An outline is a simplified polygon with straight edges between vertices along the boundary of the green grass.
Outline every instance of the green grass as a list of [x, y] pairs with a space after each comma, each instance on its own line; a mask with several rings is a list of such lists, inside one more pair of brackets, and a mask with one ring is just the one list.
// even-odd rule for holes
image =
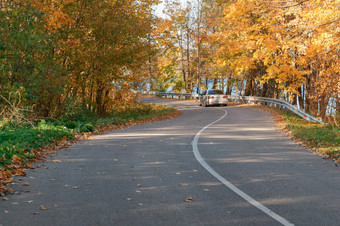
[[29, 126], [19, 127], [14, 127], [8, 126], [0, 131], [0, 166], [4, 166], [10, 164], [14, 155], [21, 157], [23, 159], [32, 159], [34, 156], [33, 150], [47, 145], [52, 143], [56, 140], [64, 138], [73, 139], [73, 131], [62, 126], [58, 126], [51, 123], [47, 123], [44, 121], [38, 123], [36, 127]]
[[95, 132], [99, 128], [104, 126], [113, 125], [111, 126], [125, 124], [131, 121], [136, 121], [152, 119], [157, 117], [169, 115], [175, 111], [175, 109], [170, 107], [154, 105], [154, 104], [137, 103], [132, 106], [123, 107], [106, 117], [89, 116], [81, 117], [77, 120], [47, 121], [43, 120], [37, 123], [34, 127], [27, 125], [19, 127], [10, 125], [0, 128], [0, 167], [9, 166], [13, 161], [13, 156], [18, 156], [22, 162], [35, 158], [33, 150], [47, 146], [59, 140], [74, 140], [77, 133]]
[[309, 122], [294, 114], [289, 112], [281, 111], [281, 113], [286, 123], [287, 129], [291, 131], [293, 136], [297, 138], [311, 148], [317, 149], [320, 153], [325, 155], [332, 159], [336, 160], [340, 158], [340, 128], [332, 125], [323, 125]]

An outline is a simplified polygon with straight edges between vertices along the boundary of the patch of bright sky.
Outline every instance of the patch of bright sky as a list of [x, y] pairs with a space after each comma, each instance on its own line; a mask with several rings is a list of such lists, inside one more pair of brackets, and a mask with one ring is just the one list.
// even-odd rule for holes
[[[164, 5], [165, 0], [162, 0], [162, 4], [161, 2], [155, 9], [155, 13], [156, 15], [161, 17], [163, 18], [167, 17], [163, 14], [164, 7], [165, 9], [165, 3]], [[191, 1], [189, 0], [179, 0], [181, 3], [183, 7], [185, 7], [188, 1], [189, 2]], [[168, 0], [169, 3], [173, 2], [175, 0]]]

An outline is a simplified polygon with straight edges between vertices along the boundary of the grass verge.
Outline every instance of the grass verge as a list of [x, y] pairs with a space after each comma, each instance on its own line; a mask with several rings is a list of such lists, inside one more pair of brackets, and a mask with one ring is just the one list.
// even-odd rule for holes
[[304, 119], [289, 111], [281, 110], [274, 108], [260, 106], [261, 109], [268, 111], [272, 113], [276, 121], [276, 125], [278, 129], [282, 130], [285, 134], [303, 146], [324, 158], [332, 159], [338, 163], [340, 163], [340, 128], [329, 124], [324, 124], [312, 123]]
[[285, 127], [295, 139], [303, 144], [308, 148], [316, 152], [324, 157], [340, 162], [340, 128], [332, 125], [326, 124], [311, 123], [304, 119], [290, 112], [280, 111], [281, 115], [284, 120], [286, 125]]
[[89, 136], [95, 134], [100, 134], [104, 132], [128, 126], [141, 124], [147, 122], [170, 118], [177, 116], [181, 113], [173, 108], [154, 104], [139, 102], [139, 103], [119, 109], [110, 116], [102, 118], [96, 117], [79, 117], [79, 120], [74, 121], [47, 121], [43, 120], [37, 123], [34, 127], [30, 126], [17, 127], [8, 125], [0, 129], [0, 195], [13, 191], [6, 189], [6, 184], [11, 183], [14, 175], [21, 176], [26, 175], [25, 171], [31, 167], [31, 163], [42, 160], [44, 156], [61, 148], [67, 147], [78, 140], [85, 139]]

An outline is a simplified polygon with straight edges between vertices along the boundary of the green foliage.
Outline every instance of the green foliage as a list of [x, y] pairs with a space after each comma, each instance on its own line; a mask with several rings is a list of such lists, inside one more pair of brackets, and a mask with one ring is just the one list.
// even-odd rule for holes
[[0, 131], [0, 167], [11, 163], [11, 158], [15, 155], [23, 158], [24, 159], [32, 159], [34, 155], [32, 150], [43, 147], [52, 143], [56, 140], [66, 137], [69, 139], [72, 139], [72, 131], [62, 126], [56, 126], [43, 120], [38, 124], [35, 128], [30, 126], [22, 127], [13, 127], [8, 126]]
[[64, 123], [63, 123], [67, 129], [70, 129], [77, 133], [88, 132], [94, 132], [95, 130], [94, 125], [90, 123], [88, 123], [81, 121], [68, 121]]
[[[109, 112], [113, 103], [121, 101], [115, 95], [116, 90], [129, 90], [131, 87], [124, 87], [116, 84], [127, 84], [141, 80], [143, 75], [136, 72], [138, 68], [149, 59], [151, 44], [148, 40], [152, 31], [155, 17], [152, 13], [153, 7], [158, 1], [153, 0], [141, 1], [123, 1], [109, 0], [104, 2], [99, 0], [87, 1], [64, 1], [60, 0], [52, 1], [38, 1], [28, 0], [19, 5], [4, 11], [0, 11], [0, 92], [6, 99], [10, 99], [11, 93], [21, 90], [21, 104], [35, 113], [36, 118], [59, 118], [63, 120], [76, 120], [77, 116], [82, 115], [85, 109], [102, 116]], [[0, 99], [0, 108], [8, 107], [8, 103]], [[1, 120], [8, 116], [0, 115]]]
[[[0, 165], [7, 165], [17, 157], [25, 159], [34, 157], [32, 150], [45, 146], [63, 138], [72, 139], [76, 133], [94, 132], [98, 126], [110, 124], [120, 124], [128, 121], [150, 118], [163, 114], [168, 114], [169, 110], [149, 105], [138, 104], [132, 107], [122, 108], [127, 102], [130, 106], [136, 97], [128, 93], [133, 82], [141, 81], [145, 75], [138, 70], [149, 58], [153, 54], [151, 50], [153, 45], [150, 40], [156, 17], [152, 12], [157, 0], [137, 1], [96, 0], [90, 1], [64, 1], [60, 0], [52, 1], [39, 1], [27, 0], [16, 6], [0, 12], [0, 161]], [[116, 106], [120, 107], [114, 113], [108, 114]], [[105, 114], [106, 118], [97, 118]]]
[[[59, 98], [62, 93], [64, 85], [64, 81], [61, 75], [62, 71], [61, 65], [56, 62], [56, 58], [53, 53], [57, 42], [57, 38], [44, 31], [43, 16], [42, 12], [31, 7], [26, 7], [17, 7], [7, 11], [0, 11], [0, 66], [0, 88], [2, 95], [7, 99], [11, 99], [12, 94], [20, 92], [21, 102], [23, 106], [32, 108], [34, 106], [37, 113], [43, 116], [48, 116], [53, 109], [52, 104]], [[7, 107], [9, 104], [1, 99], [0, 106]]]

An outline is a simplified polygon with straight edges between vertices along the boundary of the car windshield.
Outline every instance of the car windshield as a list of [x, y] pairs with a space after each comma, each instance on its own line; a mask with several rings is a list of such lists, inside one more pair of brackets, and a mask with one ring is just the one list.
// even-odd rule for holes
[[209, 90], [208, 93], [208, 95], [212, 95], [221, 94], [223, 95], [224, 94], [223, 91], [219, 90]]

